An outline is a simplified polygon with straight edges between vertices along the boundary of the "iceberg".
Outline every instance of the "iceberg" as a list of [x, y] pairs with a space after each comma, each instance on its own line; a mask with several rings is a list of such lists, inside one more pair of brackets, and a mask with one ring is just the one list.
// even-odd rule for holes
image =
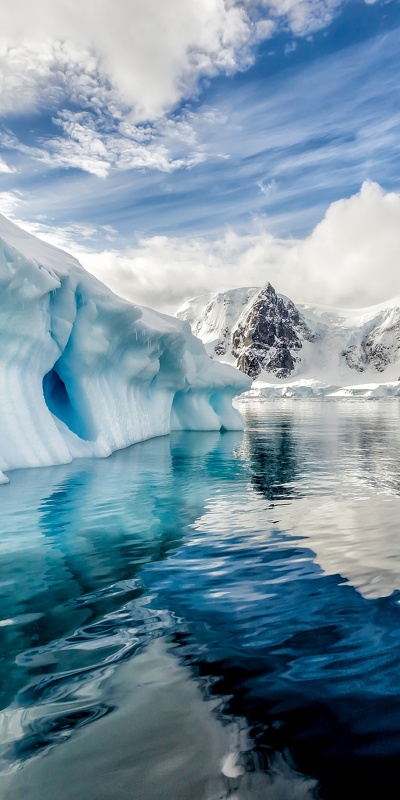
[[241, 415], [232, 405], [232, 398], [249, 388], [251, 381], [236, 369], [211, 359], [200, 340], [192, 334], [188, 323], [131, 303], [117, 296], [84, 269], [75, 258], [29, 234], [0, 215], [0, 484], [9, 480], [3, 473], [16, 468], [46, 466], [67, 463], [78, 457], [105, 457], [117, 450], [146, 439], [167, 434], [172, 430], [235, 430], [243, 428]]

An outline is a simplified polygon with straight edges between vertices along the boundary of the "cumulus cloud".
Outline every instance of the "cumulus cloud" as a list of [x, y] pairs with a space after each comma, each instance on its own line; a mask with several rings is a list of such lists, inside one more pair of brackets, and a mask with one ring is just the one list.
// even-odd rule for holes
[[[84, 3], [73, 0], [61, 0], [56, 4], [48, 0], [37, 0], [34, 7], [25, 0], [16, 0], [10, 6], [2, 23], [0, 54], [2, 81], [2, 108], [31, 108], [39, 100], [48, 104], [49, 95], [43, 97], [43, 85], [50, 85], [50, 96], [71, 87], [71, 83], [78, 83], [83, 91], [83, 100], [88, 98], [87, 88], [83, 77], [87, 74], [91, 85], [94, 71], [99, 75], [99, 84], [109, 84], [115, 91], [119, 102], [129, 106], [133, 118], [140, 121], [157, 118], [195, 88], [198, 77], [204, 75], [210, 76], [219, 71], [230, 72], [248, 64], [250, 57], [248, 46], [257, 36], [257, 30], [246, 9], [239, 3], [225, 3], [221, 0], [149, 0], [145, 3], [139, 0], [88, 0]], [[13, 92], [16, 87], [23, 89], [18, 95]], [[265, 36], [268, 31], [259, 29], [259, 34]]]
[[344, 2], [344, 0], [263, 0], [263, 5], [268, 8], [275, 17], [286, 17], [290, 28], [294, 35], [301, 36], [308, 35], [329, 25], [338, 9]]
[[36, 0], [34, 6], [27, 0], [13, 0], [3, 18], [0, 45], [0, 108], [19, 110], [33, 109], [39, 102], [46, 104], [56, 100], [58, 94], [67, 91], [78, 96], [81, 91], [84, 101], [97, 101], [104, 86], [113, 89], [119, 102], [129, 107], [132, 119], [137, 122], [157, 118], [195, 90], [200, 78], [245, 68], [252, 62], [252, 45], [262, 39], [269, 38], [279, 24], [285, 24], [296, 36], [304, 36], [329, 24], [335, 12], [344, 0], [167, 0], [101, 0], [87, 0], [83, 3], [78, 0]]
[[298, 301], [350, 307], [368, 306], [400, 294], [400, 194], [386, 193], [375, 183], [365, 182], [358, 194], [331, 204], [323, 219], [305, 240], [282, 240], [263, 229], [243, 237], [229, 230], [223, 238], [212, 242], [195, 238], [187, 240], [162, 236], [157, 236], [141, 240], [136, 248], [121, 252], [110, 250], [99, 253], [76, 251], [85, 267], [111, 287], [117, 293], [133, 301], [173, 313], [184, 300], [196, 295], [241, 286], [258, 286], [270, 281], [278, 291]]
[[230, 73], [251, 63], [251, 44], [269, 35], [274, 27], [273, 21], [253, 20], [239, 3], [225, 4], [223, 0], [150, 0], [145, 4], [139, 0], [105, 0], [101, 3], [89, 0], [84, 4], [71, 0], [54, 5], [46, 0], [39, 0], [32, 15], [25, 0], [17, 0], [10, 8], [0, 31], [0, 117], [18, 114], [35, 114], [40, 110], [50, 112], [60, 134], [22, 141], [8, 132], [2, 136], [1, 143], [53, 168], [78, 168], [104, 178], [111, 169], [155, 169], [166, 173], [182, 167], [191, 167], [205, 159], [205, 154], [190, 123], [187, 109], [169, 119], [164, 113], [196, 89], [199, 78], [221, 72]]
[[[278, 291], [296, 301], [343, 307], [363, 307], [375, 304], [400, 294], [400, 193], [385, 192], [377, 183], [365, 182], [357, 194], [330, 204], [322, 220], [307, 237], [301, 240], [277, 238], [264, 227], [242, 236], [230, 229], [218, 240], [156, 236], [140, 239], [136, 246], [122, 251], [115, 248], [116, 232], [109, 226], [71, 225], [65, 228], [50, 226], [45, 219], [27, 224], [19, 219], [24, 207], [22, 194], [15, 192], [0, 193], [0, 212], [12, 218], [24, 228], [76, 256], [87, 270], [96, 276], [118, 294], [134, 302], [172, 313], [186, 300], [194, 296], [241, 286], [261, 286], [269, 280]], [[109, 244], [101, 251], [98, 246], [99, 236]]]
[[[177, 154], [161, 134], [159, 126], [183, 100], [196, 94], [204, 79], [245, 69], [253, 63], [256, 43], [269, 38], [283, 27], [295, 37], [306, 36], [329, 25], [335, 13], [346, 0], [167, 0], [87, 0], [83, 3], [76, 0], [36, 0], [34, 6], [26, 0], [14, 0], [3, 17], [0, 33], [0, 117], [19, 114], [31, 115], [43, 110], [51, 113], [60, 133], [31, 143], [35, 145], [28, 151], [25, 140], [18, 149], [52, 167], [74, 167], [104, 178], [111, 169], [154, 169], [166, 172], [183, 167], [190, 167], [207, 157], [197, 141], [191, 149], [182, 147]], [[169, 119], [175, 138], [185, 143], [181, 119]], [[133, 135], [123, 135], [123, 123], [136, 129]], [[148, 138], [149, 126], [158, 126], [154, 137]]]
[[216, 123], [218, 116], [200, 112], [196, 119], [196, 131], [190, 120], [191, 114], [186, 110], [172, 120], [163, 118], [150, 125], [136, 126], [119, 116], [113, 117], [106, 111], [101, 114], [85, 111], [63, 110], [53, 121], [60, 130], [60, 136], [39, 137], [35, 145], [26, 144], [9, 132], [0, 133], [0, 145], [9, 150], [16, 150], [29, 158], [41, 162], [51, 169], [66, 168], [77, 168], [103, 178], [109, 174], [110, 170], [153, 169], [168, 173], [180, 168], [190, 168], [203, 161], [207, 155], [198, 136], [198, 131], [209, 129]]
[[[349, 198], [331, 204], [322, 220], [307, 239], [297, 245], [294, 254], [294, 269], [300, 271], [306, 286], [313, 285], [313, 296], [321, 302], [331, 303], [333, 297], [335, 304], [356, 307], [375, 303], [400, 293], [400, 194], [393, 192], [385, 193], [377, 184], [369, 181], [364, 183], [359, 193]], [[296, 291], [298, 297], [301, 293], [301, 285], [298, 281]]]
[[75, 166], [102, 177], [106, 176], [110, 168], [114, 167], [119, 170], [152, 168], [164, 172], [170, 172], [181, 167], [191, 167], [203, 160], [204, 154], [197, 146], [197, 135], [185, 117], [176, 118], [171, 126], [158, 122], [150, 126], [136, 126], [126, 121], [116, 120], [107, 115], [99, 118], [92, 114], [81, 112], [75, 113], [64, 110], [56, 121], [67, 137], [57, 137], [47, 140], [43, 158], [50, 166]]

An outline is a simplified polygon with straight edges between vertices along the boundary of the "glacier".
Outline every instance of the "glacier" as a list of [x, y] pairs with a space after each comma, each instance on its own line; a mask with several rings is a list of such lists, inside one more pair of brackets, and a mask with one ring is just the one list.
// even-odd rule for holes
[[0, 484], [9, 481], [3, 473], [18, 468], [63, 464], [80, 457], [105, 457], [117, 450], [146, 439], [167, 434], [172, 430], [234, 430], [243, 428], [241, 414], [232, 406], [232, 398], [250, 388], [250, 379], [229, 365], [221, 364], [209, 357], [201, 341], [192, 334], [188, 323], [133, 304], [117, 296], [84, 269], [75, 258], [30, 234], [0, 215]]

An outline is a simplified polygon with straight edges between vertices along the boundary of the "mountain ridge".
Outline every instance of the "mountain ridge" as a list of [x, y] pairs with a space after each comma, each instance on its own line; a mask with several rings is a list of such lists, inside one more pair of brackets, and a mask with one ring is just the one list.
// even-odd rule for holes
[[397, 383], [400, 373], [400, 296], [363, 309], [346, 309], [314, 304], [295, 303], [285, 295], [278, 294], [268, 282], [263, 288], [247, 287], [201, 296], [188, 301], [177, 311], [176, 316], [189, 322], [194, 333], [201, 338], [209, 355], [219, 360], [234, 364], [259, 382], [277, 385], [303, 381], [314, 381], [330, 387], [357, 385], [365, 382]]

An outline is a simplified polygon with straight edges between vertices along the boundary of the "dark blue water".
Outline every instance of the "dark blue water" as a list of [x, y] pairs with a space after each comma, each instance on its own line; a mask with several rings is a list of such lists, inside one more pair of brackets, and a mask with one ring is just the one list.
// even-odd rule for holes
[[[105, 460], [77, 461], [65, 467], [12, 472], [10, 485], [1, 488], [0, 605], [1, 797], [7, 798], [167, 798], [222, 798], [370, 798], [396, 796], [400, 789], [400, 437], [398, 402], [364, 403], [282, 402], [245, 406], [245, 434], [181, 433], [137, 445]], [[205, 748], [204, 725], [213, 739], [207, 754]], [[232, 769], [219, 765], [229, 751]]]

